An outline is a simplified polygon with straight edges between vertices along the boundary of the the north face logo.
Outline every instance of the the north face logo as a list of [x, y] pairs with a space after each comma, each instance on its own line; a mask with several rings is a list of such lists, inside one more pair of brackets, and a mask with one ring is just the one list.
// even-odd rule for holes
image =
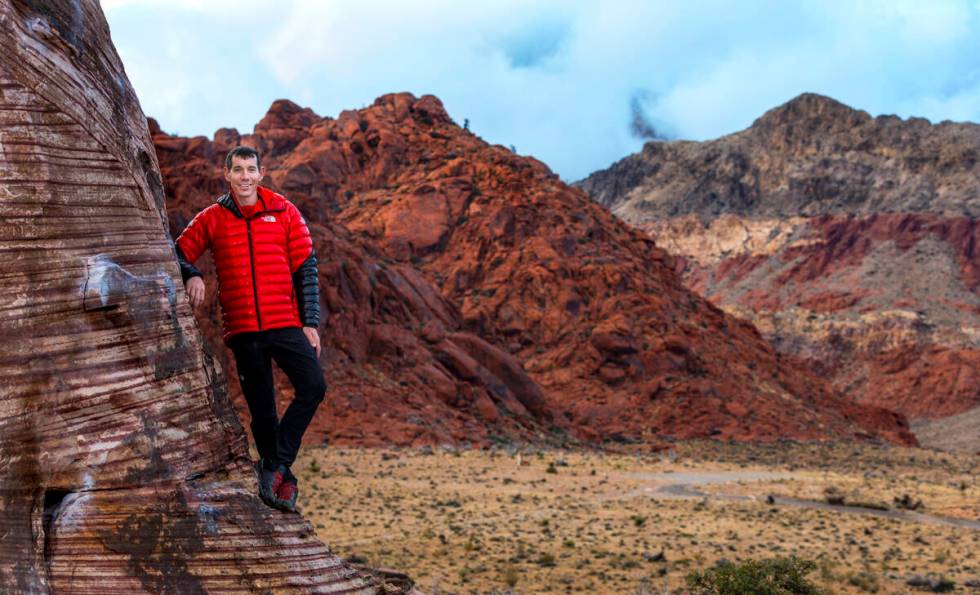
[[276, 220], [275, 216], [270, 215], [266, 215], [261, 218], [262, 221], [269, 222], [276, 222]]

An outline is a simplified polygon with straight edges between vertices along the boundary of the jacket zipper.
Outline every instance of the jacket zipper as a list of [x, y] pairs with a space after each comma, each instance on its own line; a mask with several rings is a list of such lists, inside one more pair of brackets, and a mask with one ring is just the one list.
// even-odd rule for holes
[[250, 257], [250, 265], [253, 287], [253, 293], [255, 300], [255, 307], [258, 329], [262, 330], [262, 324], [259, 306], [259, 296], [257, 286], [257, 281], [255, 269], [255, 260], [251, 227], [251, 223], [252, 219], [245, 219], [247, 227], [247, 233]]

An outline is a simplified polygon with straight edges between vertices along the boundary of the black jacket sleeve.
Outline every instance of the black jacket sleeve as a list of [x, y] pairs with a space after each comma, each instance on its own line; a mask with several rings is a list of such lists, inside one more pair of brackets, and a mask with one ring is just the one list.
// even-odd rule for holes
[[301, 320], [304, 326], [318, 328], [320, 315], [318, 270], [315, 252], [311, 250], [311, 254], [292, 275], [294, 290], [297, 297], [297, 303]]
[[174, 246], [181, 274], [182, 279], [185, 284], [192, 277], [196, 276], [204, 278], [201, 271], [188, 261], [183, 252], [176, 242]]

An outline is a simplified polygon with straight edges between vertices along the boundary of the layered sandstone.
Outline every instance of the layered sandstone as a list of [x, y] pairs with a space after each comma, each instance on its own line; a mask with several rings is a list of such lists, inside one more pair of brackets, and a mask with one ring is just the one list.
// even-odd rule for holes
[[[878, 438], [910, 442], [902, 416], [840, 400], [819, 377], [774, 352], [750, 325], [729, 316], [681, 285], [674, 258], [643, 234], [630, 229], [580, 191], [564, 184], [544, 164], [485, 142], [453, 122], [437, 98], [404, 93], [381, 96], [368, 108], [342, 112], [337, 118], [321, 117], [288, 101], [277, 101], [251, 134], [221, 128], [212, 139], [173, 137], [151, 124], [167, 191], [168, 208], [174, 232], [224, 190], [219, 171], [225, 151], [240, 142], [263, 151], [269, 184], [296, 202], [310, 222], [320, 258], [326, 310], [323, 335], [332, 382], [327, 403], [313, 424], [319, 434], [339, 442], [411, 444], [429, 440], [460, 440], [459, 427], [475, 442], [512, 435], [515, 419], [531, 430], [589, 440], [650, 440], [704, 436], [742, 440]], [[363, 274], [363, 292], [351, 295], [338, 271], [350, 271], [352, 262], [413, 275], [452, 316], [434, 329], [422, 317], [406, 315], [394, 295], [386, 308], [371, 297], [381, 282], [377, 275]], [[220, 352], [214, 298], [199, 315], [215, 350]]]
[[0, 251], [3, 255], [0, 367], [0, 591], [13, 593], [202, 592], [226, 591], [385, 592], [380, 576], [353, 567], [331, 553], [301, 516], [274, 511], [260, 502], [243, 430], [230, 405], [223, 376], [209, 356], [184, 295], [167, 232], [160, 175], [143, 115], [111, 42], [97, 1], [27, 3], [0, 1]]
[[[890, 407], [918, 421], [916, 428], [942, 428], [939, 420], [980, 407], [980, 265], [975, 252], [980, 235], [980, 179], [977, 175], [977, 156], [980, 152], [980, 126], [945, 122], [934, 126], [919, 118], [873, 117], [827, 98], [808, 93], [763, 115], [750, 129], [709, 142], [649, 142], [642, 151], [578, 183], [624, 219], [651, 233], [661, 245], [682, 256], [685, 283], [724, 309], [752, 321], [781, 352], [806, 359], [839, 390], [856, 401]], [[922, 430], [928, 444], [980, 450], [980, 427], [971, 428], [967, 442], [958, 434]], [[949, 426], [962, 433], [964, 421]]]

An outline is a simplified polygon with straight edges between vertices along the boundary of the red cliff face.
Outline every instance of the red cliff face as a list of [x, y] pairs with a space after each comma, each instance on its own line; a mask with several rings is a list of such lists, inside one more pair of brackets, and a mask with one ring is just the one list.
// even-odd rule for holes
[[0, 591], [15, 593], [154, 593], [256, 592], [389, 593], [381, 578], [345, 563], [316, 538], [312, 526], [299, 515], [273, 511], [259, 500], [244, 433], [230, 405], [223, 376], [203, 350], [203, 338], [190, 312], [167, 236], [163, 189], [144, 117], [109, 38], [108, 28], [96, 1], [1, 2], [0, 7], [0, 251], [3, 255], [0, 371]]
[[774, 340], [809, 358], [843, 390], [857, 400], [899, 410], [911, 418], [941, 419], [980, 406], [980, 347], [977, 343], [980, 308], [977, 260], [973, 252], [980, 235], [980, 225], [971, 218], [916, 214], [886, 214], [863, 217], [822, 215], [794, 228], [794, 241], [784, 245], [772, 255], [761, 259], [749, 252], [721, 260], [713, 268], [692, 266], [687, 277], [691, 286], [719, 304], [753, 314], [763, 328], [772, 329]]
[[[775, 353], [751, 325], [732, 318], [681, 285], [675, 260], [644, 234], [630, 229], [578, 190], [564, 184], [540, 162], [488, 144], [453, 123], [436, 97], [397, 94], [383, 96], [367, 108], [324, 119], [287, 101], [276, 102], [251, 136], [224, 129], [211, 140], [174, 138], [153, 128], [174, 231], [222, 192], [220, 166], [224, 153], [238, 142], [263, 150], [272, 187], [283, 192], [304, 211], [316, 238], [328, 315], [324, 331], [333, 385], [315, 427], [332, 439], [357, 443], [460, 439], [447, 425], [456, 419], [469, 439], [479, 442], [523, 427], [529, 431], [569, 431], [579, 438], [655, 440], [662, 436], [754, 440], [882, 437], [907, 444], [912, 440], [901, 417], [879, 409], [854, 405], [835, 397], [822, 380]], [[418, 315], [406, 316], [405, 295], [392, 290], [385, 308], [372, 297], [383, 281], [364, 272], [356, 284], [342, 277], [354, 261], [408, 275], [448, 314], [434, 325]], [[214, 302], [199, 317], [219, 351]], [[343, 289], [357, 285], [360, 294]]]
[[[781, 353], [805, 359], [850, 400], [893, 408], [916, 421], [933, 446], [980, 451], [980, 426], [963, 433], [965, 413], [980, 407], [980, 263], [975, 252], [980, 235], [976, 166], [980, 148], [980, 125], [945, 123], [931, 125], [923, 119], [873, 118], [825, 97], [806, 94], [765, 114], [748, 130], [708, 142], [650, 143], [640, 152], [579, 183], [624, 219], [651, 233], [664, 247], [681, 256], [686, 284], [722, 308], [752, 321]], [[955, 432], [941, 432], [942, 420], [953, 417]]]

